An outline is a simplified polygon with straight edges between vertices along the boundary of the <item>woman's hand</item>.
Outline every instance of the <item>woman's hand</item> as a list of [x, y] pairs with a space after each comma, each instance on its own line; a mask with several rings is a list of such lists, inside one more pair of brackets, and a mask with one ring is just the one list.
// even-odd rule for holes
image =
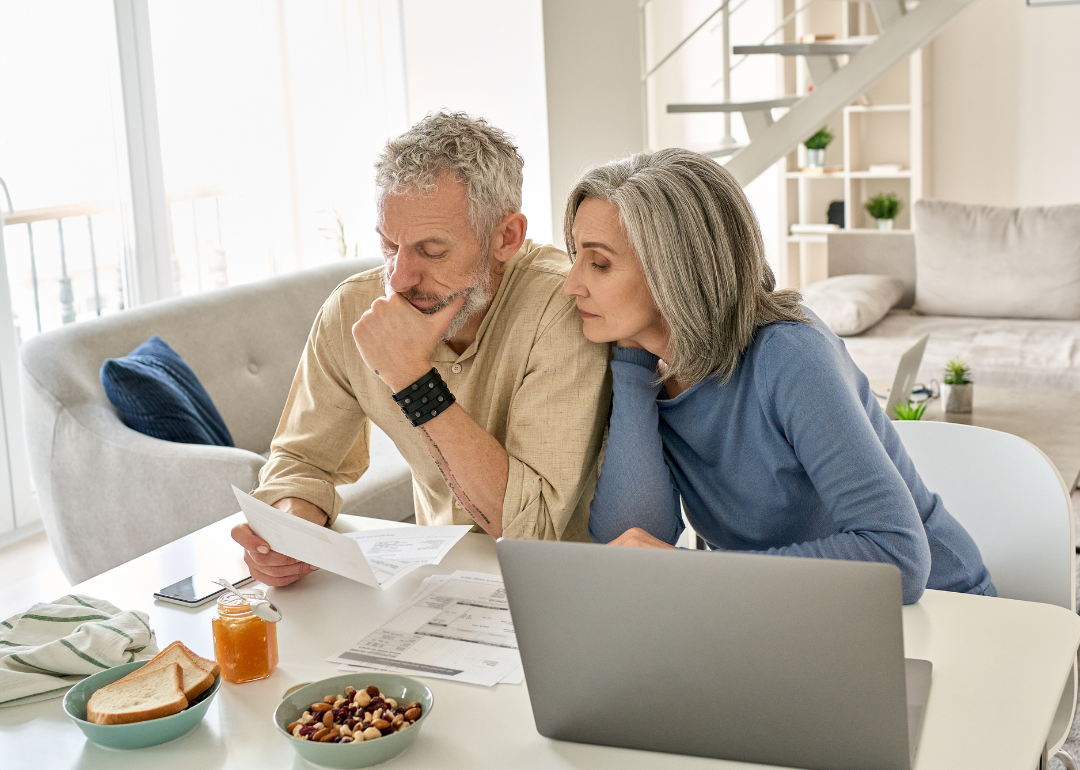
[[636, 527], [628, 530], [614, 540], [609, 543], [609, 545], [617, 546], [674, 549], [675, 547], [653, 536], [644, 530]]

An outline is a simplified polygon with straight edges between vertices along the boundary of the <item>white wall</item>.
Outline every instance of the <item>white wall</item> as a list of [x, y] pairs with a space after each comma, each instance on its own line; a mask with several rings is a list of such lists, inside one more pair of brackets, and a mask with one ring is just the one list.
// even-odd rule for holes
[[932, 102], [933, 178], [929, 193], [934, 197], [963, 202], [1005, 206], [1080, 203], [1080, 5], [1027, 8], [1021, 0], [979, 0], [948, 25], [933, 42]]
[[552, 242], [548, 139], [548, 117], [546, 97], [542, 0], [403, 0], [409, 119], [413, 124], [430, 111], [445, 108], [477, 115], [514, 136], [524, 161], [523, 212], [529, 220], [528, 236], [540, 242]]
[[[550, 203], [551, 216], [556, 228], [560, 227], [568, 193], [581, 172], [589, 166], [619, 158], [644, 149], [643, 114], [639, 69], [638, 9], [636, 0], [543, 0], [548, 122], [551, 172]], [[556, 234], [555, 243], [562, 245], [562, 234]]]

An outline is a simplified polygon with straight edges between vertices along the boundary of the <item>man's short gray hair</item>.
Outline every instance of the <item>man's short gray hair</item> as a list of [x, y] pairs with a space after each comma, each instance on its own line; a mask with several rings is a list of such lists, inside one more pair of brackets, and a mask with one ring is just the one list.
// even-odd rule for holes
[[438, 174], [448, 171], [465, 186], [469, 205], [469, 221], [481, 244], [488, 244], [496, 227], [506, 214], [520, 212], [521, 208], [524, 162], [510, 136], [479, 118], [471, 117], [465, 113], [441, 111], [429, 114], [406, 132], [388, 142], [376, 163], [376, 181], [381, 196], [416, 192], [423, 194], [434, 193]]
[[666, 149], [651, 153], [642, 153], [587, 170], [571, 191], [564, 217], [564, 233], [568, 252], [575, 258], [572, 231], [579, 204], [588, 197], [606, 201], [617, 207], [623, 229], [639, 260], [658, 310], [671, 331], [671, 350], [666, 376], [691, 385], [711, 375], [723, 382], [730, 378], [759, 326], [778, 321], [808, 321], [800, 309], [800, 294], [792, 290], [775, 291], [775, 277], [765, 259], [763, 242], [753, 210], [735, 179], [707, 156], [681, 149]]

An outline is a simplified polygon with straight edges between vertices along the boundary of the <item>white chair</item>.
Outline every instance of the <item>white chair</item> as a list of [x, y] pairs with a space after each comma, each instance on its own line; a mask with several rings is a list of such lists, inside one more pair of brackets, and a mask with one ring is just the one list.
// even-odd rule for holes
[[[931, 491], [940, 495], [947, 509], [964, 526], [976, 542], [1001, 597], [1052, 604], [1076, 611], [1075, 530], [1069, 490], [1053, 463], [1037, 447], [1014, 435], [967, 425], [938, 422], [895, 421], [894, 426], [923, 481]], [[1068, 770], [1077, 770], [1077, 765], [1062, 747], [1072, 727], [1077, 695], [1077, 667], [1075, 663], [1050, 729], [1040, 767], [1045, 767], [1049, 756], [1057, 756]]]

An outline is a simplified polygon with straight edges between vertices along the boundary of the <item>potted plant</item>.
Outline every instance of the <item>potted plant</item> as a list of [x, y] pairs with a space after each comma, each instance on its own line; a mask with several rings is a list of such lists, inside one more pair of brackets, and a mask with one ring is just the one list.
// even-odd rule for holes
[[834, 135], [827, 126], [824, 126], [804, 142], [807, 152], [807, 166], [811, 168], [824, 168], [824, 156], [826, 147], [830, 144], [834, 137]]
[[945, 412], [966, 414], [972, 412], [973, 398], [973, 386], [970, 367], [960, 357], [955, 357], [946, 363], [941, 394]]
[[892, 230], [894, 221], [902, 208], [902, 203], [896, 194], [891, 193], [879, 193], [868, 199], [864, 205], [866, 210], [877, 222], [877, 229], [882, 230]]
[[927, 406], [925, 401], [914, 406], [909, 399], [904, 403], [899, 403], [894, 407], [895, 415], [898, 420], [920, 420]]

